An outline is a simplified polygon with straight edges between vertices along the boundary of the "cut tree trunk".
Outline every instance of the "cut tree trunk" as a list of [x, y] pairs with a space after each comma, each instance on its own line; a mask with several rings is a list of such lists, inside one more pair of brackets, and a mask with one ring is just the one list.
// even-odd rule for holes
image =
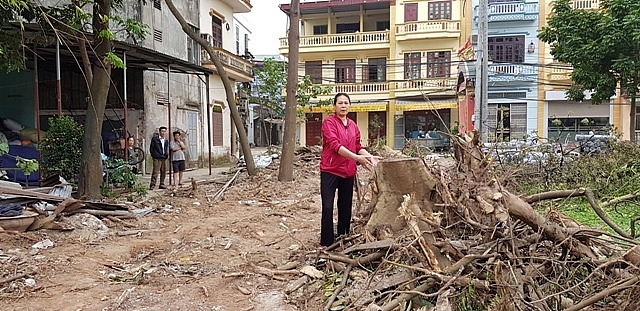
[[[414, 202], [423, 204], [426, 212], [432, 212], [432, 203], [430, 198], [434, 193], [435, 187], [438, 181], [427, 169], [423, 161], [418, 158], [409, 158], [405, 159], [386, 160], [378, 164], [374, 170], [375, 182], [370, 206], [372, 213], [370, 218], [366, 226], [368, 232], [374, 234], [386, 230], [391, 230], [391, 232], [396, 232], [406, 228], [406, 223], [400, 216], [398, 209], [401, 205], [405, 194], [412, 194]], [[377, 239], [382, 240], [379, 235]]]
[[436, 179], [428, 170], [423, 161], [417, 158], [408, 158], [381, 162], [375, 167], [376, 187], [371, 203], [372, 213], [366, 226], [366, 230], [381, 240], [404, 229], [409, 228], [416, 238], [420, 256], [424, 264], [434, 270], [439, 271], [450, 265], [450, 261], [440, 251], [434, 244], [435, 240], [433, 233], [439, 228], [439, 224], [433, 214], [433, 199], [437, 198], [435, 191]]

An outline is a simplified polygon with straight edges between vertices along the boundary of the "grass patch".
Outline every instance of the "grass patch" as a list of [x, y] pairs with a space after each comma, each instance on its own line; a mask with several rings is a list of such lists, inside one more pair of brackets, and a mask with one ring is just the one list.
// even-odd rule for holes
[[[599, 228], [608, 232], [615, 233], [594, 211], [586, 199], [577, 198], [560, 203], [547, 202], [538, 206], [537, 210], [542, 213], [550, 209], [554, 209], [582, 224], [590, 227]], [[617, 208], [607, 207], [602, 209], [619, 227], [627, 232], [630, 232], [630, 220], [640, 215], [640, 206], [636, 204], [619, 204]]]

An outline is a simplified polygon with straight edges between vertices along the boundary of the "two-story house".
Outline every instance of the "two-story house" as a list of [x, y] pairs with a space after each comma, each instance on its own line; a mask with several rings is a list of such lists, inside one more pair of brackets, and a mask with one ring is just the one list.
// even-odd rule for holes
[[[572, 70], [570, 65], [557, 62], [550, 53], [550, 45], [541, 43], [539, 53], [540, 74], [539, 80], [545, 82], [540, 84], [538, 97], [540, 101], [538, 125], [541, 136], [560, 139], [564, 141], [573, 141], [576, 134], [587, 134], [593, 129], [604, 134], [608, 132], [607, 127], [612, 125], [623, 131], [623, 139], [629, 139], [628, 126], [623, 125], [629, 123], [630, 106], [623, 103], [627, 100], [618, 93], [607, 102], [597, 105], [592, 104], [587, 93], [584, 102], [570, 101], [565, 94], [572, 83], [570, 74]], [[601, 0], [573, 0], [572, 4], [574, 9], [589, 10], [598, 10]], [[540, 26], [546, 25], [548, 19], [553, 13], [553, 1], [546, 0], [540, 10]]]
[[[345, 92], [350, 95], [352, 103], [350, 117], [359, 125], [364, 145], [378, 139], [386, 139], [387, 145], [397, 148], [403, 148], [406, 138], [414, 137], [421, 130], [448, 130], [458, 118], [456, 88], [458, 51], [466, 23], [461, 21], [463, 1], [453, 0], [432, 1], [422, 0], [330, 0], [300, 3], [301, 18], [299, 58], [299, 76], [309, 75], [314, 83], [332, 86], [334, 93]], [[317, 145], [320, 141], [321, 121], [331, 109], [327, 107], [316, 107], [305, 111], [306, 122], [300, 125], [300, 145]], [[288, 55], [288, 38], [281, 38], [280, 54]], [[291, 8], [289, 4], [280, 4], [281, 10], [288, 15]]]

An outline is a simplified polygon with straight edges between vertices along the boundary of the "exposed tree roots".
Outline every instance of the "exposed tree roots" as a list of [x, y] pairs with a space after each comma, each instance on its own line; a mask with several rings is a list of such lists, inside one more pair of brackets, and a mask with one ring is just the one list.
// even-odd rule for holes
[[[428, 163], [416, 158], [385, 161], [375, 167], [371, 208], [360, 212], [362, 217], [355, 225], [356, 236], [340, 241], [326, 251], [312, 254], [309, 258], [320, 259], [314, 266], [340, 273], [340, 277], [316, 279], [290, 293], [292, 300], [326, 297], [325, 310], [419, 310], [423, 306], [435, 306], [439, 310], [634, 310], [638, 308], [640, 276], [640, 249], [633, 233], [629, 234], [609, 221], [590, 189], [549, 192], [527, 197], [520, 197], [509, 192], [493, 177], [478, 140], [457, 137], [454, 147], [456, 163], [447, 165]], [[530, 204], [540, 201], [584, 195], [593, 208], [617, 234], [612, 234], [580, 225], [559, 214], [541, 215]]]

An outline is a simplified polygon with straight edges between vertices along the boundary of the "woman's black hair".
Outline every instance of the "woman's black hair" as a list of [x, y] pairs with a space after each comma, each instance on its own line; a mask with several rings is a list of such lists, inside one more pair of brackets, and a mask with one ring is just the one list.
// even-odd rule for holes
[[341, 93], [337, 93], [334, 98], [333, 104], [335, 105], [337, 102], [337, 98], [341, 96], [344, 96], [348, 98], [350, 104], [351, 101], [349, 95], [343, 92], [339, 92]]

